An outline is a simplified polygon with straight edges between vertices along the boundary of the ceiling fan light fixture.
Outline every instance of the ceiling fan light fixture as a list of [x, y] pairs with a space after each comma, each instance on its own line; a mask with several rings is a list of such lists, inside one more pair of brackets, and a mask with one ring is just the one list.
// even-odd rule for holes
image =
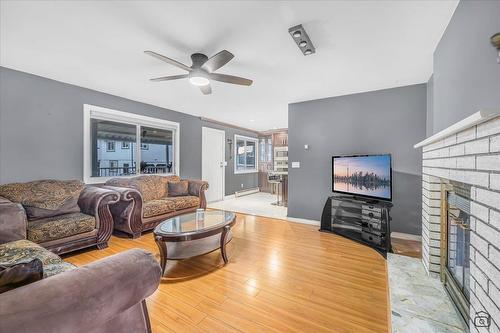
[[190, 83], [196, 86], [204, 86], [209, 84], [210, 82], [208, 78], [201, 76], [190, 76], [189, 79]]

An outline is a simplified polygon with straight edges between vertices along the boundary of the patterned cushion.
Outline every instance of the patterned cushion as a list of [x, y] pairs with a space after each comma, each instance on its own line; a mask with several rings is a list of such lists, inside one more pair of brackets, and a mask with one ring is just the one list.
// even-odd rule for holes
[[141, 194], [143, 201], [148, 201], [153, 200], [160, 199], [168, 195], [167, 182], [171, 181], [175, 182], [180, 180], [179, 176], [173, 175], [166, 176], [156, 175], [144, 175], [131, 178], [113, 178], [107, 181], [106, 185], [112, 186], [132, 188], [138, 190]]
[[179, 210], [189, 208], [195, 207], [199, 207], [200, 203], [200, 201], [199, 197], [193, 196], [180, 196], [178, 197], [170, 197], [167, 199], [165, 199], [173, 202], [175, 206], [175, 210]]
[[84, 188], [84, 184], [80, 181], [76, 180], [63, 181], [55, 180], [42, 180], [24, 183], [13, 183], [0, 186], [0, 195], [16, 203], [22, 204], [26, 211], [28, 219], [33, 219], [49, 217], [80, 211], [78, 204], [78, 199], [81, 193]]
[[138, 190], [141, 194], [143, 198], [143, 201], [148, 201], [162, 198], [166, 193], [166, 189], [167, 181], [166, 177], [150, 175], [144, 176], [135, 177], [132, 182], [132, 186]]
[[171, 201], [164, 199], [159, 199], [157, 200], [151, 200], [143, 203], [143, 217], [147, 218], [164, 214], [171, 212], [175, 210], [175, 203]]
[[63, 238], [66, 237], [91, 231], [95, 229], [96, 224], [95, 217], [81, 213], [72, 213], [54, 217], [32, 221], [28, 221], [27, 239], [36, 243], [40, 243]]
[[10, 265], [22, 262], [28, 262], [36, 258], [42, 261], [43, 267], [44, 278], [69, 270], [76, 268], [76, 266], [65, 262], [55, 254], [32, 242], [27, 240], [19, 240], [0, 245], [0, 265]]

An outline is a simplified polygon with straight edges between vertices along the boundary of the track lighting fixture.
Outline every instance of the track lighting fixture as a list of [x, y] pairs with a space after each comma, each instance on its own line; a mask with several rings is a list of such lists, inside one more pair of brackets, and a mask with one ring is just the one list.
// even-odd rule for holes
[[299, 48], [300, 51], [305, 55], [309, 55], [315, 53], [315, 49], [309, 37], [301, 24], [296, 26], [292, 27], [288, 30], [293, 39]]

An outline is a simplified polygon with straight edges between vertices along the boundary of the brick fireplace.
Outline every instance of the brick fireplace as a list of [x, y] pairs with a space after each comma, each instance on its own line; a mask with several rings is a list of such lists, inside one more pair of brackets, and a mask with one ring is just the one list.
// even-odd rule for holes
[[[456, 235], [446, 235], [450, 230], [445, 228], [450, 215], [442, 208], [447, 206], [445, 202], [448, 192], [443, 192], [455, 184], [461, 184], [470, 189], [468, 201], [467, 223], [452, 221], [461, 228], [452, 230], [466, 231], [468, 237], [466, 255], [467, 259], [463, 267], [468, 276], [464, 281], [468, 284], [466, 293], [470, 302], [468, 323], [471, 332], [500, 332], [500, 111], [481, 111], [423, 141], [414, 147], [423, 149], [422, 201], [422, 262], [429, 274], [443, 279], [443, 271], [449, 263], [445, 261], [447, 254], [442, 251], [447, 237], [456, 237]], [[489, 327], [477, 328], [488, 323]], [[485, 316], [491, 319], [486, 321]]]

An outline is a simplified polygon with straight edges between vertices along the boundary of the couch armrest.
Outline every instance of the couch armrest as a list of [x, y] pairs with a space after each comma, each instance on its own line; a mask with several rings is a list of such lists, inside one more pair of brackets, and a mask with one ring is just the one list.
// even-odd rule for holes
[[115, 191], [108, 189], [91, 186], [86, 186], [80, 195], [78, 202], [79, 207], [83, 213], [94, 216], [96, 220], [96, 229], [98, 229], [98, 247], [103, 248], [107, 246], [107, 242], [111, 236], [113, 229], [113, 219], [108, 205], [118, 202], [119, 198], [119, 194]]
[[26, 239], [27, 229], [27, 217], [24, 209], [21, 204], [14, 203], [0, 196], [0, 244], [22, 239]]
[[142, 196], [139, 191], [131, 188], [111, 186], [103, 186], [103, 188], [109, 189], [118, 192], [120, 196], [120, 199], [117, 203], [110, 205], [110, 210], [113, 217], [115, 229], [121, 231], [131, 234], [135, 238], [140, 237], [142, 230]]
[[[0, 332], [35, 332], [46, 333], [71, 332], [78, 333], [99, 331], [103, 326], [110, 327], [109, 322], [118, 317], [126, 311], [140, 303], [157, 289], [161, 278], [161, 268], [157, 261], [152, 254], [141, 249], [133, 249], [97, 261], [79, 268], [61, 273], [19, 288], [1, 294], [0, 311]], [[149, 320], [146, 313], [141, 313], [134, 321], [137, 327], [147, 327]], [[130, 327], [130, 331], [136, 332], [147, 331], [136, 329]]]
[[197, 196], [200, 198], [200, 208], [206, 208], [206, 201], [205, 194], [204, 192], [208, 189], [209, 185], [208, 182], [202, 180], [184, 179], [182, 179], [188, 181], [188, 191], [190, 195]]

